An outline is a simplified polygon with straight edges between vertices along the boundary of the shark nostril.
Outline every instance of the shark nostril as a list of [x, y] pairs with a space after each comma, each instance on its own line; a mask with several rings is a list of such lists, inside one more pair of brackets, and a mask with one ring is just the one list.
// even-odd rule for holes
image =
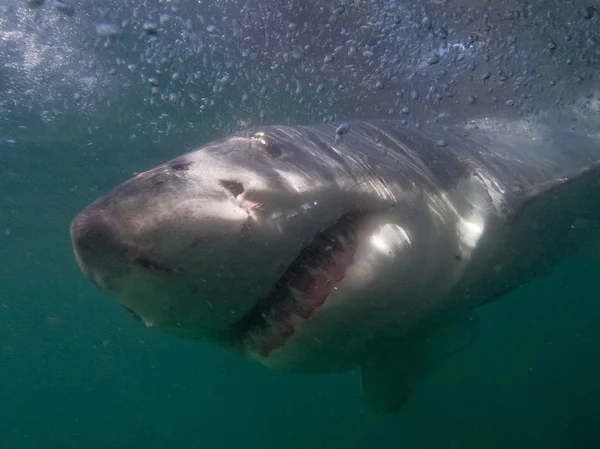
[[234, 197], [236, 197], [244, 193], [244, 188], [242, 183], [236, 181], [226, 180], [221, 180], [220, 183], [223, 187], [227, 189]]
[[154, 271], [173, 272], [174, 270], [170, 268], [153, 261], [141, 256], [134, 258], [132, 264], [137, 266], [146, 270]]

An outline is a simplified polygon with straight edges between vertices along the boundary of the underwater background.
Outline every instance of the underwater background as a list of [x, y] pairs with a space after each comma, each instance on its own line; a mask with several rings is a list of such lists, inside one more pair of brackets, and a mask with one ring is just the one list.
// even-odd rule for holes
[[389, 116], [410, 121], [462, 122], [485, 115], [510, 117], [562, 108], [575, 115], [598, 113], [600, 62], [600, 3], [593, 1], [348, 0], [344, 1], [144, 1], [82, 2], [0, 0], [0, 448], [229, 448], [234, 447], [263, 448], [591, 448], [600, 447], [600, 339], [597, 265], [580, 259], [566, 261], [556, 271], [479, 310], [483, 332], [471, 348], [451, 358], [428, 378], [396, 415], [375, 415], [361, 400], [358, 372], [321, 376], [302, 376], [270, 370], [203, 343], [175, 339], [146, 329], [82, 277], [73, 257], [68, 229], [71, 220], [84, 205], [131, 176], [222, 135], [261, 123], [309, 123], [358, 117]]

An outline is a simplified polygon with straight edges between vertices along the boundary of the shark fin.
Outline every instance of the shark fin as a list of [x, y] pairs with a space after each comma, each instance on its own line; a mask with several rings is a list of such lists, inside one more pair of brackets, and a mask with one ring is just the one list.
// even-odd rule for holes
[[512, 207], [514, 212], [507, 218], [507, 224], [515, 226], [527, 242], [536, 242], [532, 247], [544, 248], [547, 242], [563, 242], [563, 246], [568, 253], [577, 253], [593, 263], [600, 264], [600, 212], [597, 205], [600, 194], [600, 161], [560, 179], [554, 180], [525, 189], [515, 196]]
[[403, 341], [400, 348], [394, 348], [368, 360], [361, 368], [361, 381], [363, 394], [368, 403], [374, 410], [384, 413], [392, 413], [398, 410], [403, 405], [410, 395], [425, 379], [431, 373], [449, 357], [454, 354], [469, 347], [477, 335], [478, 327], [478, 317], [472, 313], [441, 325], [423, 335]]
[[597, 211], [596, 200], [600, 192], [600, 160], [584, 168], [572, 173], [565, 177], [526, 188], [515, 195], [512, 217], [509, 217], [509, 222], [514, 222], [520, 217], [526, 214], [535, 215], [540, 211], [554, 211], [553, 216], [564, 211], [571, 212], [570, 217], [575, 217], [598, 220], [600, 216]]

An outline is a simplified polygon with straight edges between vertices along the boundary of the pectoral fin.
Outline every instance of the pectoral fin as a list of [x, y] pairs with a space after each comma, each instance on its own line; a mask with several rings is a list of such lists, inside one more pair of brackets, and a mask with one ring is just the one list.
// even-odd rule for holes
[[362, 367], [361, 376], [362, 390], [366, 400], [374, 410], [384, 413], [391, 413], [397, 411], [405, 402], [416, 387], [433, 371], [452, 355], [469, 347], [477, 335], [478, 325], [478, 317], [474, 314], [470, 314], [439, 326], [423, 335], [403, 341], [400, 346], [383, 351], [369, 359]]
[[514, 226], [511, 232], [514, 241], [517, 237], [526, 242], [530, 248], [540, 251], [540, 257], [544, 257], [548, 244], [562, 244], [565, 256], [578, 253], [594, 263], [600, 263], [600, 210], [597, 205], [600, 197], [600, 161], [565, 177], [531, 187], [515, 195], [513, 202], [513, 212], [507, 219], [507, 224]]
[[565, 177], [527, 188], [515, 195], [512, 215], [508, 219], [509, 223], [518, 221], [523, 216], [528, 216], [538, 217], [552, 212], [552, 221], [556, 220], [562, 214], [571, 219], [599, 219], [597, 204], [597, 199], [600, 192], [600, 160], [582, 169], [572, 173]]

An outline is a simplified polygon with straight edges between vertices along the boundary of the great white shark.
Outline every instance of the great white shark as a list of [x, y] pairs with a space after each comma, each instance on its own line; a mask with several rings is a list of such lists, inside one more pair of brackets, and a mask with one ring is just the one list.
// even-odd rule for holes
[[398, 409], [426, 376], [450, 355], [469, 346], [477, 332], [476, 308], [546, 273], [564, 259], [581, 252], [600, 237], [600, 136], [589, 129], [568, 123], [549, 126], [542, 119], [519, 119], [510, 122], [484, 118], [461, 125], [423, 124], [417, 127], [390, 120], [361, 120], [311, 126], [265, 126], [223, 138], [138, 175], [91, 203], [72, 221], [70, 232], [77, 262], [87, 277], [152, 329], [214, 343], [272, 368], [311, 373], [331, 372], [361, 367], [363, 393], [373, 408], [387, 413]]

